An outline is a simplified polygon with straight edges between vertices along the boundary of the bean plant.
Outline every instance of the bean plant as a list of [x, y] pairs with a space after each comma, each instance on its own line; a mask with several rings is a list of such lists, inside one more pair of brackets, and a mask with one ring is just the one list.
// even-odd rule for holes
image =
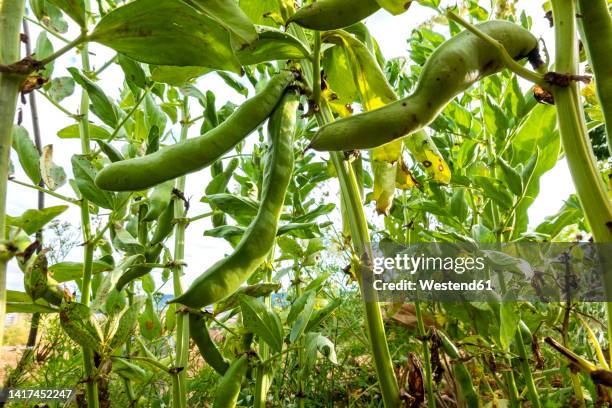
[[[96, 0], [0, 0], [0, 251], [0, 343], [3, 347], [6, 313], [31, 315], [27, 348], [1, 378], [5, 391], [38, 388], [75, 390], [70, 401], [47, 406], [111, 407], [359, 406], [378, 407], [565, 407], [610, 406], [612, 379], [612, 303], [579, 301], [570, 297], [546, 301], [517, 301], [511, 284], [537, 285], [518, 258], [506, 256], [504, 266], [514, 268], [497, 297], [459, 303], [419, 299], [389, 301], [374, 290], [374, 261], [380, 248], [434, 244], [503, 245], [590, 242], [600, 244], [601, 273], [595, 278], [606, 294], [612, 292], [611, 255], [604, 246], [612, 242], [612, 204], [610, 200], [612, 21], [607, 0], [542, 0], [542, 15], [528, 15], [519, 0], [461, 1], [452, 5], [436, 0]], [[401, 21], [420, 10], [434, 17], [411, 30], [403, 57], [387, 58], [368, 26], [374, 15]], [[569, 171], [575, 192], [538, 224], [529, 218], [529, 209], [539, 196], [544, 174], [565, 163]], [[66, 122], [55, 145], [50, 145], [47, 124], [38, 119], [41, 105]], [[37, 192], [38, 204], [17, 214], [5, 211], [25, 189]], [[554, 43], [547, 43], [532, 33], [536, 25], [554, 32]], [[55, 163], [77, 144], [81, 147], [66, 169]], [[6, 289], [9, 271], [23, 281], [23, 290]], [[245, 98], [237, 105], [219, 96], [220, 82], [224, 90]], [[187, 252], [211, 260], [208, 267], [186, 262]], [[226, 250], [202, 252], [202, 242], [214, 241]], [[8, 406], [33, 406], [38, 401], [10, 399]]]

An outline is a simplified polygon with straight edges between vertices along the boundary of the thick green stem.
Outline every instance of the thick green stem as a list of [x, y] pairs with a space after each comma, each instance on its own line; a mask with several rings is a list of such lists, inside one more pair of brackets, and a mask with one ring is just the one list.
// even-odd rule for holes
[[[333, 152], [330, 156], [339, 178], [341, 194], [346, 205], [352, 240], [354, 249], [359, 259], [354, 262], [355, 271], [359, 280], [361, 293], [363, 298], [366, 316], [366, 326], [382, 396], [386, 408], [393, 408], [400, 406], [400, 393], [387, 342], [383, 319], [378, 300], [378, 295], [371, 284], [372, 278], [372, 271], [369, 265], [372, 259], [372, 249], [366, 220], [354, 172], [351, 167], [340, 152]], [[328, 105], [322, 99], [320, 105], [322, 114], [317, 116], [321, 125], [333, 121], [333, 115]]]
[[612, 20], [608, 8], [608, 2], [604, 0], [578, 0], [578, 25], [582, 39], [592, 71], [595, 77], [595, 83], [605, 122], [607, 133], [608, 150], [612, 155], [612, 53]]
[[429, 346], [421, 308], [421, 302], [417, 301], [415, 304], [415, 309], [419, 334], [422, 339], [422, 344], [423, 362], [425, 374], [425, 381], [424, 385], [427, 393], [427, 402], [429, 408], [435, 408], [436, 406], [434, 394], [434, 389], [432, 377], [432, 370], [430, 356]]
[[[87, 199], [83, 198], [80, 203], [81, 209], [81, 220], [83, 241], [84, 255], [82, 277], [82, 284], [81, 303], [85, 305], [89, 305], [91, 296], [91, 289], [93, 258], [95, 246], [91, 239], [91, 228], [89, 207], [89, 203]], [[95, 376], [95, 366], [93, 360], [93, 351], [87, 348], [83, 348], [83, 359], [86, 376], [87, 400], [88, 408], [99, 408], [99, 399], [97, 383]], [[86, 155], [90, 153], [89, 112], [89, 95], [84, 88], [82, 91], [79, 113], [79, 128], [82, 154]], [[80, 49], [81, 53], [81, 62], [83, 71], [88, 72], [90, 68], [89, 54], [87, 44], [82, 44]], [[89, 10], [89, 1], [84, 2], [86, 10]]]
[[[378, 300], [378, 295], [371, 284], [372, 274], [369, 264], [372, 258], [372, 249], [370, 241], [369, 232], [361, 200], [360, 191], [352, 166], [345, 160], [341, 152], [331, 152], [330, 158], [338, 176], [342, 201], [345, 205], [346, 213], [350, 228], [353, 247], [358, 257], [352, 265], [358, 278], [363, 299], [366, 317], [366, 326], [378, 379], [385, 407], [394, 408], [400, 406], [400, 397], [399, 388], [387, 342], [383, 319]], [[313, 101], [321, 108], [317, 113], [317, 119], [320, 125], [332, 122], [334, 118], [329, 106], [324, 99]], [[303, 67], [306, 78], [310, 78], [313, 87], [320, 87], [320, 73], [315, 71], [319, 66], [318, 59]], [[295, 31], [299, 38], [305, 38], [303, 31], [299, 28], [291, 27]], [[320, 51], [315, 50], [313, 55], [320, 56]], [[306, 71], [312, 68], [312, 72]]]
[[533, 379], [532, 372], [529, 362], [523, 338], [520, 327], [517, 331], [516, 329], [515, 339], [517, 346], [518, 352], [523, 373], [524, 380], [527, 387], [527, 391], [529, 399], [533, 408], [541, 408], [540, 400], [537, 389]]
[[[0, 241], [5, 240], [5, 219], [8, 177], [13, 123], [15, 114], [17, 99], [23, 77], [5, 73], [0, 73]], [[0, 0], [0, 64], [9, 64], [18, 60], [20, 53], [20, 30], [24, 9], [24, 0]], [[6, 309], [6, 280], [8, 257], [0, 253], [0, 355], [2, 350]]]
[[[612, 243], [612, 207], [603, 181], [598, 170], [584, 121], [584, 117], [576, 83], [572, 81], [568, 87], [553, 86], [552, 91], [554, 96], [559, 128], [566, 158], [583, 211], [590, 227], [595, 242], [608, 244]], [[575, 24], [575, 4], [573, 0], [552, 0], [553, 16], [555, 23], [556, 58], [555, 65], [556, 71], [566, 74], [577, 74], [577, 42]], [[603, 281], [608, 299], [612, 291], [612, 274], [610, 270], [612, 263], [612, 254], [603, 247], [600, 253], [604, 267]], [[612, 344], [612, 304], [608, 302], [608, 334], [609, 340]]]
[[[254, 407], [257, 408], [266, 408], [267, 394], [271, 384], [273, 370], [271, 365], [262, 364], [257, 368]], [[267, 343], [263, 342], [260, 342], [259, 347], [259, 355], [263, 362], [270, 358], [270, 349]], [[272, 282], [272, 268], [267, 268], [264, 282]], [[271, 296], [266, 294], [263, 298], [264, 303], [268, 308], [272, 308]], [[274, 259], [273, 249], [268, 259], [270, 266]]]
[[[187, 408], [187, 374], [186, 370], [188, 362], [189, 348], [189, 326], [188, 313], [178, 313], [175, 337], [176, 344], [175, 357], [175, 366], [183, 368], [177, 375], [173, 376], [173, 406], [176, 408]], [[174, 237], [175, 241], [174, 258], [176, 265], [172, 270], [174, 295], [176, 297], [183, 293], [183, 289], [181, 281], [181, 277], [183, 273], [183, 262], [185, 250], [185, 233], [187, 216], [187, 212], [183, 201], [179, 200], [175, 200], [175, 213], [180, 221], [176, 224]], [[186, 140], [188, 135], [189, 121], [188, 99], [185, 96], [182, 106], [182, 123], [180, 139], [182, 141]], [[176, 180], [175, 188], [184, 193], [186, 182], [186, 176], [182, 176]]]

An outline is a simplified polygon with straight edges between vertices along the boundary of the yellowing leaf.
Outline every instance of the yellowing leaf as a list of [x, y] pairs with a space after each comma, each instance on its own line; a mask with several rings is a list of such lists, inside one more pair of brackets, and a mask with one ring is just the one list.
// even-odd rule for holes
[[449, 167], [435, 145], [435, 144], [426, 132], [422, 130], [404, 138], [404, 143], [418, 162], [423, 166], [430, 177], [435, 181], [442, 184], [447, 184], [450, 182], [451, 174]]

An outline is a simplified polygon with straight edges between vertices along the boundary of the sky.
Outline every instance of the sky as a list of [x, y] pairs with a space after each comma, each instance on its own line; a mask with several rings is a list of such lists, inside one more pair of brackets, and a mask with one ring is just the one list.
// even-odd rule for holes
[[[387, 59], [398, 57], [408, 57], [407, 42], [413, 28], [436, 14], [434, 10], [414, 4], [407, 13], [395, 17], [382, 10], [367, 19], [366, 24], [379, 43], [383, 53]], [[231, 248], [224, 240], [202, 236], [204, 230], [211, 227], [208, 218], [191, 224], [187, 229], [184, 285], [187, 285]], [[57, 131], [75, 122], [58, 110], [38, 94], [37, 99], [42, 133], [43, 145], [54, 144], [54, 161], [65, 169], [71, 179], [71, 155], [80, 153], [80, 140], [62, 140], [57, 137]], [[542, 177], [540, 185], [540, 194], [531, 207], [529, 213], [531, 225], [536, 225], [548, 215], [555, 213], [574, 190], [565, 160], [561, 160], [555, 168]], [[520, 0], [518, 6], [525, 9], [534, 21], [533, 33], [545, 41], [553, 58], [553, 33], [543, 16], [542, 1]], [[8, 182], [7, 214], [15, 216], [36, 205], [36, 191]], [[210, 90], [216, 94], [218, 108], [228, 100], [240, 105], [244, 98], [229, 87], [216, 75], [210, 73], [198, 81], [197, 86], [203, 92]], [[186, 196], [192, 197], [191, 217], [208, 211], [207, 205], [198, 202], [209, 179], [208, 169], [187, 176]], [[123, 79], [123, 74], [117, 66], [108, 69], [102, 74], [99, 84], [110, 97], [118, 97]], [[114, 51], [94, 43], [90, 48], [92, 67], [99, 67], [114, 56]], [[54, 76], [69, 76], [66, 67], [79, 65], [80, 58], [74, 53], [68, 53], [55, 62]], [[23, 274], [12, 260], [8, 270], [8, 289], [23, 290]], [[79, 91], [64, 101], [62, 105], [74, 113], [78, 113]], [[65, 221], [72, 222], [80, 219], [79, 208], [72, 205], [60, 218]], [[23, 125], [32, 133], [29, 106], [21, 106], [23, 113]], [[69, 253], [66, 260], [77, 261], [82, 260], [82, 247], [77, 247]], [[17, 164], [15, 177], [23, 182], [29, 180]], [[75, 196], [67, 183], [57, 191], [64, 195]], [[46, 196], [46, 206], [65, 204], [60, 200]], [[34, 44], [40, 30], [30, 23], [31, 38]], [[199, 125], [190, 129], [189, 137], [198, 136]], [[50, 36], [56, 50], [64, 43]], [[64, 36], [74, 38], [79, 34], [73, 29]], [[12, 161], [18, 163], [16, 155], [12, 152]], [[454, 3], [443, 1], [443, 5]], [[192, 103], [196, 110], [197, 103]], [[158, 277], [160, 272], [154, 272]]]

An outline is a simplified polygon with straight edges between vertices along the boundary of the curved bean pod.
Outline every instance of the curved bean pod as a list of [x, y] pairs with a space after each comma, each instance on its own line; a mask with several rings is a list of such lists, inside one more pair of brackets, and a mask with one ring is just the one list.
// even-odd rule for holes
[[278, 103], [286, 88], [295, 78], [293, 72], [285, 71], [273, 77], [261, 92], [241, 105], [226, 121], [214, 129], [200, 136], [169, 146], [154, 153], [138, 158], [116, 162], [102, 169], [98, 174], [95, 180], [96, 185], [104, 190], [119, 191], [138, 191], [207, 167], [241, 141], [260, 125], [272, 112]]
[[213, 408], [235, 408], [241, 387], [242, 381], [246, 375], [249, 366], [248, 361], [248, 356], [244, 354], [234, 361], [221, 379], [221, 380], [217, 389], [217, 393], [213, 404]]
[[223, 356], [211, 338], [208, 328], [206, 324], [205, 318], [202, 314], [190, 313], [189, 316], [189, 324], [190, 336], [194, 341], [197, 346], [200, 353], [204, 359], [218, 374], [223, 375], [225, 374], [229, 367], [229, 363]]
[[[415, 132], [431, 123], [448, 103], [459, 94], [484, 77], [501, 71], [504, 67], [496, 49], [466, 30], [445, 42], [435, 50], [426, 63], [421, 74], [415, 91], [407, 97], [378, 109], [341, 119], [320, 128], [311, 142], [311, 147], [320, 151], [338, 151], [373, 148]], [[537, 53], [537, 39], [527, 30], [516, 24], [505, 21], [490, 21], [475, 26], [480, 30], [502, 43], [510, 55], [517, 60]]]
[[320, 0], [299, 9], [286, 23], [294, 22], [303, 27], [321, 31], [337, 29], [346, 27], [356, 23], [376, 12], [381, 8], [375, 0]]
[[294, 91], [290, 91], [284, 97], [270, 118], [268, 132], [270, 146], [264, 172], [264, 185], [259, 209], [255, 218], [232, 254], [216, 263], [193, 282], [186, 292], [171, 301], [171, 303], [179, 303], [194, 308], [200, 308], [219, 301], [235, 292], [264, 261], [274, 244], [277, 231], [277, 225], [281, 214], [287, 188], [291, 179], [294, 161], [293, 144], [293, 136], [295, 132], [296, 114], [299, 103], [299, 97]]

